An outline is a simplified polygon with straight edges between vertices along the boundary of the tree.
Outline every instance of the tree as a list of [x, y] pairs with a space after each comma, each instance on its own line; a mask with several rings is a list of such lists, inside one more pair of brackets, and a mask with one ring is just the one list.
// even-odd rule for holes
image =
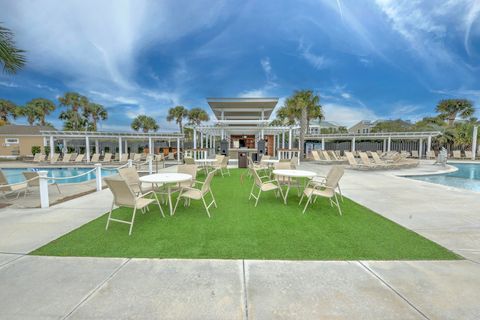
[[377, 122], [373, 128], [371, 130], [372, 133], [379, 132], [401, 132], [412, 131], [412, 129], [413, 125], [410, 123], [406, 121], [399, 119], [395, 120], [391, 120], [381, 121]]
[[145, 134], [146, 133], [150, 131], [156, 131], [160, 128], [159, 127], [154, 118], [144, 115], [139, 115], [132, 121], [131, 126], [131, 128], [136, 131], [142, 130]]
[[200, 108], [194, 108], [189, 111], [188, 116], [189, 123], [193, 125], [197, 125], [197, 126], [201, 124], [201, 122], [208, 121], [209, 121], [209, 117], [207, 112]]
[[89, 103], [88, 98], [79, 94], [75, 92], [67, 92], [63, 96], [58, 98], [61, 106], [67, 107], [67, 111], [62, 112], [59, 118], [65, 122], [64, 125], [65, 130], [71, 130], [76, 131], [84, 129], [88, 122], [86, 118], [80, 113], [81, 110], [85, 111]]
[[83, 114], [89, 123], [89, 130], [93, 131], [97, 131], [97, 123], [101, 120], [106, 120], [108, 117], [108, 113], [106, 109], [101, 105], [96, 103], [89, 103], [84, 109]]
[[23, 107], [19, 108], [19, 114], [24, 117], [25, 117], [28, 123], [32, 126], [38, 118], [38, 113], [39, 115], [38, 108], [38, 107], [33, 104], [30, 103], [29, 105], [28, 103]]
[[3, 66], [3, 70], [5, 73], [14, 74], [18, 72], [25, 64], [26, 60], [24, 54], [25, 51], [17, 48], [13, 39], [13, 33], [8, 29], [4, 27], [0, 26], [0, 61]]
[[55, 105], [51, 100], [42, 98], [37, 98], [29, 101], [26, 105], [33, 109], [29, 112], [35, 112], [35, 120], [38, 120], [39, 124], [43, 126], [47, 125], [46, 119], [46, 115], [47, 116], [56, 109]]
[[470, 100], [464, 99], [446, 99], [440, 101], [437, 106], [436, 110], [443, 118], [447, 120], [449, 126], [453, 126], [454, 122], [458, 115], [464, 119], [469, 117], [473, 115], [475, 111], [473, 104]]
[[188, 109], [187, 109], [183, 106], [176, 106], [174, 107], [169, 109], [167, 120], [168, 121], [170, 122], [176, 120], [174, 121], [178, 124], [180, 131], [180, 133], [183, 133], [183, 120], [188, 117], [189, 113]]
[[17, 117], [18, 113], [18, 108], [16, 104], [8, 100], [2, 99], [0, 99], [0, 120], [5, 124], [9, 124], [10, 122], [10, 117], [15, 119]]

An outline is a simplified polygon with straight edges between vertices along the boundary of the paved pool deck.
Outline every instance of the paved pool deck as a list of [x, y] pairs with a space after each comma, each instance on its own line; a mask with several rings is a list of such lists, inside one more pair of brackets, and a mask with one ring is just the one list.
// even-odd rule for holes
[[[359, 172], [348, 169], [342, 181], [342, 190], [345, 195], [396, 222], [419, 233], [464, 256], [466, 260], [450, 261], [288, 261], [220, 260], [134, 259], [27, 256], [27, 253], [103, 214], [109, 207], [111, 196], [107, 189], [45, 209], [0, 208], [0, 318], [11, 319], [153, 319], [411, 319], [480, 319], [480, 306], [477, 295], [480, 289], [480, 194], [395, 176], [394, 174], [411, 174], [433, 169], [427, 163], [418, 168], [399, 172]], [[327, 167], [305, 162], [301, 167], [325, 174]]]

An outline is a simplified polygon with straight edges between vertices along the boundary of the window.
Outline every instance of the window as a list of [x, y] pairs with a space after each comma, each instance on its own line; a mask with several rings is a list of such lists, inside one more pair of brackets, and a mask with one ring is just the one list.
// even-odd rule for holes
[[357, 133], [360, 133], [361, 132], [359, 128]]
[[5, 144], [19, 144], [19, 139], [17, 138], [5, 138]]

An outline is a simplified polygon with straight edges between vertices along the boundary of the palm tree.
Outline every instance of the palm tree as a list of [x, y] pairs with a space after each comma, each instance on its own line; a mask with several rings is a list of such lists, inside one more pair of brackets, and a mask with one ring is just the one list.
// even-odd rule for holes
[[67, 111], [62, 112], [59, 118], [64, 121], [69, 123], [64, 125], [65, 128], [72, 128], [68, 130], [78, 131], [83, 129], [87, 122], [81, 113], [80, 114], [81, 109], [85, 110], [89, 103], [88, 98], [79, 94], [75, 92], [67, 92], [63, 96], [58, 98], [61, 106], [67, 107]]
[[88, 120], [92, 119], [91, 120], [90, 127], [91, 127], [91, 131], [97, 131], [97, 125], [98, 121], [102, 120], [106, 120], [108, 117], [108, 113], [106, 109], [101, 105], [96, 103], [89, 103], [84, 109], [84, 117]]
[[15, 74], [17, 72], [24, 66], [26, 61], [23, 50], [17, 48], [13, 39], [13, 33], [8, 29], [4, 27], [0, 26], [0, 61], [3, 65], [3, 69], [5, 73]]
[[47, 115], [48, 115], [56, 109], [55, 105], [51, 100], [42, 98], [37, 98], [35, 99], [30, 100], [32, 101], [27, 102], [26, 106], [31, 106], [34, 110], [35, 108], [36, 115], [36, 119], [38, 119], [40, 125], [45, 126], [47, 123], [45, 119]]
[[167, 121], [171, 122], [171, 121], [175, 120], [175, 122], [179, 125], [180, 133], [183, 133], [183, 120], [188, 117], [189, 113], [188, 109], [187, 109], [183, 106], [175, 106], [177, 107], [170, 108], [169, 111], [167, 118]]
[[16, 104], [8, 100], [2, 99], [0, 99], [0, 120], [5, 124], [11, 123], [10, 122], [10, 117], [14, 118], [15, 119], [17, 117], [18, 113], [18, 108]]
[[27, 103], [24, 107], [20, 108], [19, 109], [19, 114], [24, 117], [25, 117], [30, 126], [33, 126], [36, 120], [38, 119], [39, 111], [38, 107], [34, 104]]
[[473, 115], [475, 111], [473, 104], [470, 100], [464, 99], [446, 99], [440, 101], [437, 106], [436, 110], [442, 117], [448, 121], [448, 126], [453, 126], [455, 120], [458, 114], [462, 118], [467, 118]]
[[131, 128], [136, 131], [139, 131], [140, 129], [145, 133], [149, 132], [150, 130], [154, 131], [158, 131], [159, 127], [154, 118], [144, 115], [139, 115], [132, 121], [131, 126]]
[[189, 123], [193, 125], [197, 125], [197, 126], [201, 124], [201, 122], [205, 121], [209, 121], [209, 117], [207, 112], [200, 108], [194, 108], [189, 111], [188, 116]]

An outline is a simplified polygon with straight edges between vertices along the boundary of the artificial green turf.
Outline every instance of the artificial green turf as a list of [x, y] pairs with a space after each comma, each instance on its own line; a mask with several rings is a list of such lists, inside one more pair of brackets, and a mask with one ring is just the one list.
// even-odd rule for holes
[[[201, 201], [192, 201], [190, 207], [179, 206], [174, 216], [169, 216], [165, 207], [166, 218], [161, 217], [158, 208], [152, 205], [149, 213], [137, 215], [132, 235], [128, 236], [128, 225], [111, 222], [109, 230], [105, 230], [107, 215], [100, 217], [36, 250], [32, 254], [39, 255], [116, 257], [185, 258], [254, 259], [329, 260], [407, 260], [430, 259], [459, 259], [456, 255], [448, 250], [346, 198], [342, 204], [343, 216], [339, 216], [336, 208], [331, 208], [327, 199], [320, 199], [302, 214], [303, 206], [298, 206], [298, 197], [295, 190], [291, 190], [287, 206], [271, 192], [263, 193], [256, 208], [253, 200], [248, 200], [252, 180], [247, 178], [241, 183], [240, 177], [246, 170], [231, 170], [231, 177], [216, 176], [213, 181], [213, 191], [217, 200], [218, 208], [211, 207], [212, 218], [208, 219]], [[131, 217], [131, 209], [120, 208], [114, 211], [114, 217]]]

